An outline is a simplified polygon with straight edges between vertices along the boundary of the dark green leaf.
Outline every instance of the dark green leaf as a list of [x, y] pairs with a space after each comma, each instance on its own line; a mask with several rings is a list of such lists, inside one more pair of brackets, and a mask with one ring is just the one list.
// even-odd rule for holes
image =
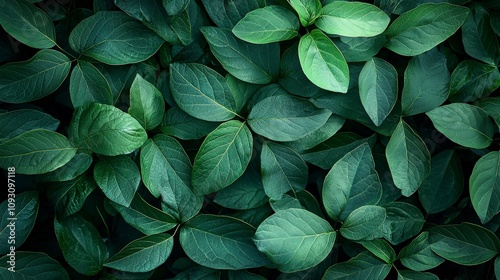
[[450, 100], [456, 102], [469, 102], [486, 96], [496, 90], [500, 85], [500, 73], [497, 67], [489, 65], [473, 60], [463, 60], [458, 65], [453, 72], [451, 76], [450, 89]]
[[482, 157], [476, 162], [469, 181], [470, 194], [470, 198], [473, 206], [482, 223], [484, 224], [491, 220], [494, 216], [500, 212], [500, 152], [496, 151], [492, 151]]
[[332, 40], [342, 53], [345, 58], [347, 62], [358, 62], [367, 61], [378, 53], [382, 48], [386, 40], [385, 36], [382, 34], [374, 37], [349, 37], [341, 36], [338, 38], [332, 38]]
[[415, 279], [416, 280], [439, 280], [439, 278], [435, 275], [429, 272], [420, 272], [408, 270], [398, 270], [398, 280], [407, 280], [405, 279], [411, 280]]
[[252, 273], [249, 272], [245, 270], [229, 270], [228, 273], [228, 280], [265, 280], [265, 278], [259, 275]]
[[429, 232], [426, 231], [420, 234], [400, 251], [398, 255], [398, 258], [402, 264], [406, 267], [415, 271], [423, 271], [431, 269], [436, 267], [443, 263], [445, 260], [439, 256], [434, 253], [431, 249], [431, 244], [429, 241]]
[[500, 127], [500, 98], [498, 97], [494, 97], [490, 98], [485, 98], [480, 100], [475, 104], [479, 107], [486, 111], [487, 114], [495, 120], [496, 124]]
[[221, 123], [215, 122], [210, 122], [201, 120], [191, 116], [178, 107], [177, 106], [169, 109], [166, 113], [164, 121], [164, 125], [161, 126], [160, 129], [163, 133], [176, 137], [183, 140], [192, 140], [199, 139], [205, 136], [216, 128]]
[[190, 0], [162, 0], [162, 2], [163, 6], [168, 14], [172, 16], [180, 13], [184, 10], [185, 10], [188, 5], [190, 2]]
[[276, 199], [270, 199], [270, 204], [273, 210], [273, 211], [277, 212], [281, 210], [287, 210], [293, 208], [298, 209], [302, 209], [307, 210], [300, 202], [297, 198], [291, 196], [284, 194], [286, 195], [282, 195], [279, 199], [275, 200]]
[[314, 132], [294, 141], [285, 143], [288, 146], [295, 150], [300, 151], [310, 149], [327, 140], [337, 133], [341, 129], [345, 122], [345, 119], [337, 115], [332, 114], [324, 125]]
[[197, 265], [198, 266], [191, 267], [183, 272], [178, 274], [175, 278], [170, 278], [173, 280], [220, 280], [220, 276], [221, 272], [220, 270], [216, 270], [209, 268]]
[[139, 121], [140, 124], [147, 130], [151, 130], [158, 126], [162, 121], [165, 111], [165, 104], [161, 92], [153, 85], [144, 79], [138, 74], [137, 74], [131, 86], [130, 93], [130, 107], [128, 111], [129, 114]]
[[265, 0], [248, 0], [244, 1], [226, 0], [202, 0], [206, 10], [210, 17], [217, 26], [221, 28], [231, 29], [249, 12], [256, 9], [261, 8], [265, 6], [266, 2]]
[[70, 79], [70, 91], [72, 104], [76, 108], [93, 102], [112, 105], [113, 103], [113, 96], [109, 85], [106, 79], [96, 67], [85, 61], [79, 60], [77, 65], [73, 68]]
[[37, 279], [41, 280], [48, 279], [53, 279], [68, 280], [70, 279], [66, 270], [61, 265], [61, 264], [44, 253], [36, 252], [25, 252], [17, 251], [16, 254], [15, 267], [14, 271], [9, 271], [5, 265], [9, 265], [9, 256], [4, 256], [0, 258], [0, 276], [4, 279], [11, 279], [15, 280], [20, 279]]
[[364, 241], [358, 242], [373, 254], [382, 260], [389, 264], [392, 264], [396, 259], [396, 254], [394, 250], [388, 242], [383, 239], [376, 239], [368, 241]]
[[30, 109], [20, 109], [2, 113], [0, 115], [0, 141], [10, 139], [30, 130], [40, 128], [48, 130], [54, 131], [59, 127], [60, 121], [54, 118], [50, 115], [41, 111]]
[[234, 98], [236, 103], [236, 107], [239, 113], [243, 109], [249, 100], [261, 87], [262, 85], [252, 84], [242, 81], [230, 74], [227, 74], [225, 77], [226, 82]]
[[297, 13], [301, 22], [302, 26], [308, 26], [314, 23], [317, 18], [321, 15], [322, 9], [322, 5], [320, 0], [290, 0], [289, 3]]
[[64, 165], [60, 167], [53, 171], [43, 174], [39, 178], [43, 181], [49, 182], [62, 181], [68, 181], [74, 179], [84, 173], [91, 165], [93, 160], [92, 155], [84, 152], [79, 152], [68, 162]]
[[69, 181], [55, 183], [50, 186], [46, 194], [49, 200], [54, 205], [56, 210], [61, 217], [66, 217], [76, 213], [82, 208], [86, 199], [93, 191], [97, 187], [92, 178], [85, 175], [83, 175]]
[[425, 222], [425, 218], [418, 208], [408, 203], [402, 202], [393, 202], [386, 205], [387, 217], [384, 223], [384, 227], [385, 237], [391, 244], [396, 245], [417, 235], [421, 230]]
[[345, 220], [342, 225], [339, 231], [346, 238], [352, 240], [371, 240], [382, 237], [382, 233], [381, 228], [386, 218], [386, 211], [383, 207], [371, 205], [365, 205], [360, 207], [353, 210]]
[[362, 253], [357, 256], [347, 261], [338, 263], [330, 267], [323, 276], [322, 280], [347, 279], [384, 279], [389, 273], [391, 269], [391, 265], [384, 262], [368, 253]]

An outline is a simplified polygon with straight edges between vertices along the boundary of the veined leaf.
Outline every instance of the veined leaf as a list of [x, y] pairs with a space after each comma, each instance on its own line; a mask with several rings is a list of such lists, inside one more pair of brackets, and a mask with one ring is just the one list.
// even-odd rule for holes
[[72, 180], [81, 175], [89, 168], [92, 163], [93, 159], [91, 153], [81, 152], [77, 152], [73, 158], [69, 162], [53, 171], [43, 174], [39, 177], [41, 182], [52, 182], [67, 181]]
[[417, 235], [421, 230], [425, 222], [425, 218], [418, 208], [409, 203], [401, 202], [392, 202], [384, 206], [386, 209], [387, 217], [383, 225], [384, 229], [385, 237], [391, 244], [396, 245], [409, 239]]
[[184, 140], [194, 140], [199, 139], [205, 136], [215, 129], [221, 123], [215, 122], [211, 122], [202, 120], [194, 117], [188, 114], [177, 106], [171, 108], [166, 112], [163, 124], [159, 129], [164, 133], [175, 137]]
[[353, 258], [347, 261], [338, 263], [330, 267], [323, 276], [322, 280], [345, 279], [384, 279], [389, 273], [391, 269], [391, 265], [386, 263], [370, 254], [365, 252], [360, 254]]
[[474, 104], [484, 110], [488, 115], [494, 119], [496, 123], [499, 127], [500, 129], [500, 98], [498, 97], [494, 97], [490, 98], [486, 98], [482, 99]]
[[79, 60], [77, 65], [73, 68], [70, 80], [70, 92], [72, 104], [76, 108], [93, 102], [111, 105], [113, 104], [113, 96], [109, 85], [106, 79], [96, 67], [85, 61]]
[[470, 195], [471, 201], [474, 208], [482, 223], [485, 224], [493, 218], [496, 214], [500, 213], [500, 152], [494, 151], [483, 156], [476, 162], [469, 181]]
[[299, 16], [300, 21], [302, 26], [306, 27], [314, 23], [317, 18], [321, 15], [322, 9], [322, 5], [320, 0], [290, 0], [289, 3]]
[[371, 240], [383, 237], [382, 230], [382, 226], [386, 218], [386, 211], [383, 207], [372, 205], [364, 205], [352, 211], [347, 217], [343, 223], [339, 231], [340, 231], [341, 235], [350, 240]]
[[500, 73], [498, 67], [482, 63], [475, 60], [462, 60], [457, 66], [451, 75], [450, 90], [450, 101], [455, 102], [469, 102], [486, 96], [500, 87]]
[[382, 48], [386, 40], [385, 35], [381, 34], [374, 37], [349, 37], [341, 36], [338, 38], [332, 38], [332, 40], [339, 49], [343, 55], [347, 62], [363, 62], [368, 60], [375, 56]]
[[435, 254], [431, 249], [431, 244], [429, 241], [429, 232], [425, 231], [420, 234], [399, 252], [398, 258], [402, 264], [406, 267], [415, 271], [423, 271], [431, 269], [436, 267], [443, 263], [445, 260], [441, 257]]
[[191, 0], [162, 0], [162, 2], [163, 6], [168, 14], [172, 16], [176, 15], [180, 13], [184, 10], [185, 10], [188, 5], [190, 1]]
[[334, 114], [332, 114], [324, 125], [317, 130], [312, 133], [305, 136], [297, 140], [291, 142], [287, 142], [284, 144], [297, 151], [303, 151], [314, 147], [324, 142], [329, 139], [333, 136], [341, 129], [345, 122], [344, 118]]
[[46, 193], [48, 199], [55, 207], [58, 217], [66, 217], [74, 214], [81, 210], [87, 198], [94, 190], [97, 186], [92, 177], [85, 175], [81, 175], [81, 176], [69, 181], [59, 182], [51, 184]]
[[216, 25], [220, 28], [230, 29], [234, 27], [247, 13], [259, 8], [265, 7], [266, 1], [264, 0], [248, 0], [240, 2], [229, 1], [223, 0], [202, 0], [204, 6], [206, 10], [210, 17]]
[[406, 280], [406, 279], [410, 280], [414, 279], [425, 280], [439, 280], [439, 278], [435, 275], [429, 272], [422, 272], [407, 270], [398, 270], [398, 280]]
[[70, 279], [66, 270], [61, 265], [61, 264], [44, 253], [38, 252], [28, 252], [16, 251], [16, 262], [14, 271], [9, 271], [7, 267], [9, 263], [10, 256], [6, 255], [0, 258], [0, 262], [3, 266], [0, 266], [0, 277], [7, 279], [53, 279], [68, 280]]
[[137, 74], [130, 88], [130, 107], [128, 111], [129, 114], [139, 121], [140, 124], [147, 130], [151, 130], [158, 126], [161, 123], [165, 113], [165, 104], [161, 92], [152, 84]]
[[373, 239], [375, 240], [363, 241], [358, 242], [373, 254], [382, 260], [389, 264], [392, 264], [396, 259], [396, 254], [394, 250], [388, 242], [383, 239]]
[[50, 115], [41, 111], [37, 110], [29, 109], [17, 109], [19, 110], [14, 110], [0, 114], [0, 141], [10, 139], [30, 130], [40, 128], [48, 130], [54, 131], [58, 128], [60, 121], [54, 118]]

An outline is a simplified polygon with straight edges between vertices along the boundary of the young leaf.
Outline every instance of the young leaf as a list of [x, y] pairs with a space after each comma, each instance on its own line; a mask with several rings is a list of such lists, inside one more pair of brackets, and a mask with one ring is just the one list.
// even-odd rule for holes
[[389, 273], [391, 269], [391, 265], [386, 263], [379, 259], [373, 256], [369, 253], [365, 252], [360, 254], [353, 258], [347, 261], [337, 263], [330, 267], [323, 276], [322, 280], [350, 279], [384, 279]]
[[0, 141], [10, 139], [30, 130], [40, 128], [48, 130], [54, 131], [58, 128], [60, 121], [54, 118], [50, 115], [41, 111], [37, 110], [29, 109], [17, 109], [19, 110], [14, 110], [0, 114]]
[[388, 242], [383, 239], [376, 239], [368, 241], [364, 241], [358, 242], [373, 254], [388, 264], [392, 264], [396, 259], [396, 254], [394, 250]]
[[147, 272], [153, 270], [164, 263], [171, 253], [173, 246], [173, 237], [170, 235], [165, 233], [163, 234], [157, 234], [143, 237], [133, 241], [128, 244], [116, 254], [105, 262], [104, 266], [112, 268], [120, 271], [135, 272]]
[[434, 109], [426, 113], [426, 114], [431, 120], [436, 129], [452, 141], [465, 147], [480, 149], [486, 148], [491, 144], [494, 130], [493, 125], [485, 111], [478, 107], [464, 103], [453, 103], [451, 104], [442, 106]]
[[50, 50], [41, 50], [34, 55], [31, 59], [25, 61], [8, 63], [0, 66], [0, 101], [10, 103], [24, 103], [34, 101], [42, 98], [50, 94], [60, 87], [60, 86], [69, 74], [71, 63], [67, 56], [57, 51], [48, 49]]
[[317, 18], [321, 15], [322, 9], [322, 5], [320, 0], [290, 0], [289, 3], [299, 16], [300, 21], [302, 26], [306, 27], [314, 23]]
[[332, 249], [336, 238], [336, 233], [327, 221], [312, 213], [306, 210], [300, 209], [289, 209], [277, 212], [262, 222], [258, 228], [253, 239], [258, 249], [266, 255], [277, 267], [280, 271], [289, 273], [306, 269], [315, 266], [325, 259]]
[[389, 24], [390, 20], [389, 16], [376, 6], [371, 4], [359, 2], [335, 1], [323, 7], [321, 16], [315, 21], [316, 26], [325, 32], [329, 34], [351, 37], [372, 37], [383, 33]]
[[359, 91], [361, 102], [365, 110], [368, 114], [375, 125], [379, 127], [392, 110], [396, 103], [398, 92], [398, 77], [396, 69], [389, 63], [384, 60], [377, 58], [372, 58], [366, 62], [360, 73], [359, 80]]
[[429, 241], [429, 232], [425, 231], [420, 234], [400, 251], [398, 255], [398, 258], [402, 264], [406, 267], [415, 271], [423, 271], [431, 269], [436, 267], [443, 263], [445, 260], [441, 257], [435, 254], [431, 249], [431, 244]]
[[469, 223], [463, 223], [459, 225], [449, 225], [437, 226], [431, 229], [429, 237], [431, 248], [436, 254], [450, 261], [463, 265], [477, 265], [488, 261], [500, 252], [500, 243], [498, 237], [490, 231], [478, 225]]
[[492, 151], [482, 157], [476, 162], [469, 181], [470, 194], [470, 198], [473, 206], [482, 223], [485, 224], [493, 218], [497, 214], [500, 212], [500, 202], [497, 197], [500, 197], [500, 152], [496, 151]]
[[455, 102], [470, 102], [488, 95], [500, 87], [500, 73], [497, 67], [479, 62], [474, 60], [462, 60], [457, 66], [451, 75], [450, 90], [450, 101]]
[[192, 116], [207, 121], [225, 121], [231, 119], [237, 115], [236, 103], [224, 78], [215, 71], [204, 65], [191, 63], [187, 64], [176, 64], [170, 64], [170, 70], [171, 74], [170, 83], [172, 95], [179, 107]]
[[151, 130], [158, 126], [161, 123], [165, 113], [165, 103], [161, 92], [152, 84], [137, 74], [130, 88], [130, 107], [128, 111], [129, 114], [139, 121], [140, 124], [147, 130]]
[[108, 251], [97, 229], [90, 223], [78, 215], [74, 215], [63, 219], [54, 219], [54, 228], [56, 237], [65, 259], [71, 267], [81, 274], [92, 276], [97, 274], [102, 269], [104, 261], [108, 258]]
[[250, 160], [252, 154], [253, 140], [252, 135], [246, 124], [236, 120], [232, 120], [224, 123], [219, 126], [206, 137], [201, 146], [194, 160], [192, 179], [192, 184], [194, 189], [197, 194], [209, 194], [220, 190], [228, 186], [241, 176], [244, 172]]
[[426, 52], [411, 59], [404, 73], [404, 85], [401, 99], [402, 113], [405, 115], [412, 115], [427, 112], [441, 105], [448, 97], [450, 89], [450, 74], [447, 69], [445, 56], [434, 48]]
[[456, 32], [464, 22], [469, 12], [467, 8], [447, 3], [424, 3], [396, 18], [385, 32], [388, 40], [385, 46], [389, 49], [401, 55], [408, 56], [416, 56], [429, 50], [444, 41]]
[[218, 0], [202, 0], [204, 6], [206, 10], [210, 17], [213, 21], [219, 28], [232, 29], [247, 13], [252, 11], [256, 9], [264, 7], [266, 3], [265, 0], [248, 0], [236, 3], [232, 1]]
[[294, 13], [284, 7], [275, 5], [266, 6], [266, 7], [254, 10], [246, 14], [244, 18], [240, 20], [232, 30], [235, 36], [245, 41], [256, 44], [265, 44], [288, 40], [297, 36], [300, 25], [298, 20]]
[[431, 170], [430, 165], [430, 154], [425, 144], [415, 131], [407, 124], [401, 120], [399, 124], [395, 129], [387, 145], [386, 151], [386, 155], [390, 170], [395, 184], [397, 188], [401, 189], [403, 195], [408, 197], [418, 190], [425, 178], [429, 175]]
[[259, 252], [251, 239], [255, 232], [254, 227], [240, 220], [227, 216], [205, 215], [199, 215], [186, 223], [180, 230], [180, 242], [182, 247], [191, 260], [204, 266], [216, 269], [226, 269], [237, 270], [264, 266], [269, 264], [269, 262], [262, 253]]
[[343, 223], [340, 229], [341, 235], [348, 239], [353, 240], [371, 240], [382, 237], [382, 233], [381, 228], [386, 218], [386, 211], [383, 207], [371, 205], [364, 205], [352, 211]]
[[89, 149], [96, 153], [109, 156], [131, 153], [142, 145], [147, 140], [147, 135], [144, 129], [137, 120], [128, 114], [113, 106], [109, 105], [95, 103], [91, 103], [84, 106], [78, 107], [75, 111], [69, 127], [69, 135], [70, 139], [78, 148]]
[[56, 37], [54, 25], [52, 21], [46, 13], [27, 0], [0, 0], [0, 23], [6, 32], [20, 42], [34, 48], [45, 49], [52, 48], [56, 43]]
[[299, 57], [301, 66], [308, 79], [317, 86], [323, 89], [336, 92], [346, 93], [349, 85], [349, 69], [346, 61], [342, 54], [329, 37], [328, 37], [321, 31], [315, 28], [314, 30], [300, 38], [299, 45]]
[[34, 129], [23, 133], [0, 144], [0, 167], [4, 169], [11, 167], [15, 167], [17, 173], [22, 174], [40, 174], [55, 170], [70, 161], [76, 153], [76, 148], [72, 146], [66, 137], [58, 133], [44, 129]]
[[81, 21], [72, 31], [70, 35], [69, 40], [72, 49], [81, 54], [110, 65], [119, 65], [135, 63], [143, 61], [147, 59], [157, 52], [164, 40], [155, 33], [137, 21], [123, 13], [118, 11], [103, 11], [98, 12], [94, 15]]
[[10, 261], [10, 256], [6, 255], [0, 258], [0, 276], [4, 279], [53, 279], [68, 280], [70, 279], [67, 272], [60, 263], [50, 257], [44, 253], [38, 252], [25, 252], [17, 251], [15, 256], [16, 258], [16, 262], [14, 271], [9, 271], [7, 267]]
[[402, 202], [392, 202], [383, 207], [386, 208], [387, 217], [383, 225], [384, 229], [385, 237], [391, 244], [396, 245], [411, 238], [419, 233], [424, 225], [425, 219], [423, 215], [418, 208], [408, 203]]
[[94, 66], [92, 64], [82, 60], [79, 60], [77, 65], [73, 69], [70, 78], [70, 87], [69, 87], [72, 104], [76, 108], [93, 102], [111, 105], [113, 104], [113, 96], [109, 85], [106, 79], [100, 71]]
[[257, 133], [272, 140], [279, 141], [293, 141], [304, 137], [318, 129], [326, 123], [332, 112], [325, 109], [320, 109], [316, 107], [309, 101], [288, 95], [280, 95], [266, 98], [255, 105], [252, 109], [248, 117], [249, 126]]
[[83, 175], [72, 180], [53, 184], [47, 189], [46, 195], [49, 201], [54, 205], [59, 217], [65, 217], [70, 216], [80, 211], [87, 198], [94, 190], [97, 186], [93, 179], [89, 176]]
[[221, 123], [215, 122], [204, 121], [188, 114], [177, 106], [171, 108], [166, 112], [163, 125], [160, 128], [161, 132], [175, 137], [184, 140], [195, 140], [204, 137], [216, 128]]

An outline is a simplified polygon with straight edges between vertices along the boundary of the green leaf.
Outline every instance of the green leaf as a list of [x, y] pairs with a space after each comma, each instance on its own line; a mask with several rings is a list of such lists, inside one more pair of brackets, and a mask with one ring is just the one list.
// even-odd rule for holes
[[[16, 196], [15, 191], [15, 180], [9, 179], [8, 178], [7, 183], [8, 190], [7, 199], [0, 204], [0, 211], [2, 213], [2, 219], [0, 222], [0, 238], [5, 241], [0, 246], [0, 254], [4, 255], [10, 253], [10, 247], [13, 246], [19, 248], [26, 241], [34, 226], [38, 214], [39, 206], [39, 197], [38, 192], [33, 191], [29, 191], [21, 193]], [[12, 207], [12, 203], [14, 203], [14, 207]]]
[[341, 235], [348, 239], [353, 240], [371, 240], [382, 237], [382, 233], [381, 228], [386, 218], [386, 211], [383, 207], [371, 205], [365, 205], [360, 207], [353, 210], [345, 220], [342, 225], [340, 229]]
[[297, 198], [284, 194], [278, 199], [270, 199], [270, 204], [273, 210], [273, 211], [277, 212], [281, 210], [287, 210], [293, 208], [298, 209], [302, 209], [307, 210], [300, 202]]
[[192, 116], [207, 121], [224, 121], [229, 120], [237, 115], [236, 102], [224, 78], [215, 71], [204, 65], [192, 63], [184, 64], [176, 63], [170, 65], [170, 70], [171, 74], [170, 83], [173, 98], [180, 108]]
[[487, 114], [495, 120], [496, 124], [500, 127], [500, 98], [498, 97], [494, 97], [490, 98], [486, 98], [482, 99], [475, 103], [475, 105], [486, 111]]
[[496, 256], [494, 263], [494, 268], [495, 276], [498, 280], [500, 277], [500, 256], [498, 256], [497, 258]]
[[261, 167], [262, 181], [265, 192], [271, 199], [279, 200], [285, 193], [291, 190], [294, 194], [304, 189], [307, 185], [308, 173], [308, 167], [301, 157], [293, 150], [277, 143], [269, 142], [265, 142], [262, 147], [261, 158]]
[[358, 242], [373, 254], [388, 264], [392, 264], [396, 259], [396, 254], [394, 250], [388, 242], [383, 239], [376, 239], [368, 241], [364, 241]]
[[0, 141], [10, 139], [30, 130], [40, 128], [48, 130], [54, 131], [58, 128], [60, 121], [54, 118], [50, 115], [41, 111], [37, 110], [29, 109], [19, 109], [0, 114]]
[[336, 233], [327, 221], [312, 213], [305, 209], [291, 209], [279, 211], [269, 217], [259, 225], [253, 239], [258, 249], [266, 255], [276, 266], [280, 271], [289, 273], [314, 267], [326, 258], [332, 249], [336, 238]]
[[398, 280], [407, 280], [405, 279], [412, 280], [412, 279], [419, 280], [439, 280], [439, 278], [435, 275], [429, 272], [420, 272], [408, 270], [398, 270]]
[[341, 129], [345, 122], [345, 119], [337, 115], [332, 114], [324, 125], [312, 133], [305, 136], [301, 138], [291, 142], [286, 142], [285, 144], [295, 150], [300, 151], [310, 149], [327, 140], [333, 136]]
[[372, 58], [366, 62], [359, 76], [359, 91], [361, 102], [365, 110], [368, 114], [375, 125], [379, 127], [392, 110], [396, 103], [398, 92], [398, 77], [396, 69], [389, 63], [384, 60], [377, 58]]
[[494, 66], [485, 64], [474, 60], [462, 60], [457, 66], [451, 75], [450, 90], [450, 95], [449, 99], [454, 102], [469, 102], [486, 96], [493, 92], [500, 87], [500, 73], [498, 68]]
[[184, 222], [196, 215], [202, 206], [203, 198], [194, 194], [191, 185], [191, 181], [192, 165], [186, 153], [180, 143], [173, 138], [162, 134], [159, 134], [146, 141], [141, 150], [140, 159], [142, 179], [144, 183], [153, 195], [157, 197], [161, 195], [163, 201], [167, 207], [167, 212], [178, 220]]
[[252, 84], [242, 81], [230, 74], [227, 74], [225, 77], [226, 82], [235, 100], [236, 104], [237, 112], [241, 112], [249, 100], [261, 87], [261, 85]]
[[122, 271], [133, 272], [147, 272], [153, 270], [164, 263], [171, 253], [173, 246], [173, 237], [168, 234], [158, 234], [143, 237], [135, 240], [128, 244], [116, 254], [105, 262], [104, 266]]
[[211, 51], [220, 63], [224, 69], [237, 78], [243, 81], [256, 84], [267, 84], [273, 80], [278, 75], [279, 67], [279, 44], [276, 43], [257, 45], [245, 42], [235, 37], [230, 30], [207, 26], [200, 29], [209, 44]]
[[476, 163], [469, 180], [470, 198], [473, 206], [482, 223], [485, 224], [493, 218], [497, 214], [500, 212], [500, 163], [500, 152], [496, 151], [493, 151], [481, 157]]
[[464, 185], [464, 178], [462, 168], [459, 157], [457, 155], [453, 150], [446, 150], [432, 157], [431, 164], [431, 171], [428, 177], [424, 181], [418, 191], [419, 198], [425, 210], [430, 214], [438, 213], [445, 210], [456, 202], [462, 193]]
[[0, 0], [0, 23], [6, 32], [20, 42], [29, 46], [29, 47], [42, 49], [51, 48], [56, 44], [56, 37], [54, 25], [52, 21], [46, 13], [28, 1], [24, 0]]
[[467, 8], [447, 3], [424, 3], [396, 18], [385, 32], [388, 40], [385, 46], [389, 49], [401, 55], [408, 56], [415, 56], [425, 52], [431, 49], [444, 41], [456, 32], [464, 22], [469, 12]]
[[336, 1], [323, 7], [321, 16], [315, 21], [316, 26], [325, 32], [329, 34], [353, 37], [372, 37], [383, 33], [389, 24], [390, 20], [389, 16], [386, 14], [376, 6], [371, 4], [359, 2]]
[[252, 154], [253, 140], [252, 135], [246, 124], [236, 120], [232, 120], [224, 123], [219, 126], [206, 137], [201, 146], [194, 160], [192, 178], [192, 183], [195, 193], [200, 194], [209, 194], [220, 190], [228, 186], [241, 176], [244, 172], [250, 160]]
[[315, 28], [314, 30], [301, 37], [300, 39], [298, 52], [301, 66], [308, 79], [317, 86], [323, 89], [336, 92], [346, 93], [349, 85], [349, 69], [346, 61], [342, 54], [329, 37], [328, 37], [321, 31]]
[[51, 184], [46, 193], [48, 200], [54, 205], [58, 215], [61, 217], [66, 217], [76, 213], [82, 208], [87, 198], [94, 190], [97, 186], [92, 178], [86, 175], [82, 175], [72, 180], [68, 181]]
[[113, 103], [113, 96], [109, 85], [106, 79], [100, 71], [93, 65], [83, 60], [79, 60], [77, 65], [73, 68], [70, 79], [70, 93], [72, 104], [76, 108], [93, 102], [112, 105]]
[[137, 166], [129, 157], [122, 155], [123, 156], [109, 157], [101, 157], [94, 167], [94, 178], [97, 184], [101, 189], [108, 199], [114, 202], [122, 205], [128, 208], [138, 188], [141, 179], [139, 170]]
[[163, 125], [159, 129], [164, 133], [178, 138], [184, 140], [194, 140], [199, 139], [205, 136], [216, 128], [221, 123], [215, 122], [210, 122], [201, 120], [191, 116], [177, 106], [171, 108], [166, 112]]
[[253, 131], [272, 140], [279, 141], [293, 141], [305, 137], [323, 126], [327, 121], [331, 114], [329, 110], [317, 108], [309, 101], [288, 95], [270, 96], [256, 104], [252, 109], [248, 117], [248, 122]]
[[376, 55], [382, 48], [386, 40], [385, 36], [381, 34], [374, 37], [349, 37], [341, 36], [338, 38], [332, 38], [332, 40], [339, 49], [343, 55], [347, 62], [361, 62], [366, 61], [370, 59]]
[[402, 112], [405, 115], [415, 115], [421, 113], [427, 112], [441, 105], [448, 97], [450, 90], [450, 74], [447, 69], [445, 56], [434, 48], [422, 54], [412, 58], [408, 64], [404, 74], [404, 85], [401, 98]]
[[436, 267], [443, 263], [445, 260], [439, 256], [434, 253], [431, 249], [431, 244], [429, 241], [429, 232], [425, 231], [420, 234], [400, 251], [398, 255], [398, 258], [402, 264], [406, 267], [415, 271], [423, 271], [431, 269]]
[[234, 270], [259, 267], [269, 264], [269, 261], [257, 249], [251, 238], [255, 232], [255, 227], [240, 220], [227, 216], [205, 215], [199, 215], [189, 221], [181, 228], [179, 237], [182, 248], [189, 258], [203, 266], [216, 269], [229, 269]]
[[442, 106], [425, 113], [431, 120], [436, 129], [452, 141], [462, 146], [479, 149], [486, 148], [491, 145], [494, 129], [493, 125], [485, 111], [478, 107], [464, 103], [453, 103], [451, 104]]
[[102, 269], [104, 261], [108, 258], [108, 251], [97, 229], [90, 223], [78, 215], [74, 215], [63, 219], [54, 219], [54, 228], [56, 237], [64, 257], [70, 266], [78, 272], [85, 275], [96, 275]]
[[368, 253], [362, 253], [347, 261], [337, 263], [329, 268], [323, 276], [322, 280], [347, 279], [384, 279], [389, 273], [391, 269], [391, 265], [384, 262]]
[[27, 252], [17, 251], [16, 254], [15, 267], [15, 271], [9, 271], [7, 265], [9, 265], [9, 256], [4, 256], [0, 258], [0, 276], [4, 279], [53, 279], [68, 280], [70, 279], [66, 270], [61, 265], [61, 264], [44, 253], [38, 252]]
[[131, 153], [142, 145], [147, 140], [147, 135], [145, 131], [138, 121], [128, 114], [113, 106], [109, 105], [92, 103], [76, 108], [70, 124], [68, 134], [70, 139], [78, 148], [89, 149], [96, 153], [109, 156]]
[[40, 174], [55, 170], [70, 161], [76, 153], [76, 148], [73, 147], [66, 137], [58, 133], [44, 129], [30, 130], [4, 142], [0, 143], [0, 167], [4, 169], [11, 167], [15, 167], [17, 173], [22, 174]]
[[130, 107], [128, 111], [129, 114], [139, 121], [140, 124], [147, 130], [151, 130], [158, 126], [162, 121], [165, 111], [165, 104], [161, 92], [152, 84], [147, 81], [138, 74], [137, 74], [130, 88]]
[[117, 210], [126, 222], [146, 235], [152, 235], [162, 233], [174, 228], [177, 224], [175, 218], [168, 214], [149, 204], [138, 194], [136, 194], [129, 207], [126, 207], [112, 202], [113, 207]]
[[53, 171], [43, 174], [39, 177], [41, 181], [49, 182], [64, 181], [68, 181], [74, 179], [79, 176], [83, 174], [91, 165], [93, 160], [92, 155], [84, 152], [78, 152], [69, 162]]
[[384, 206], [386, 209], [387, 217], [383, 225], [385, 234], [385, 239], [389, 241], [391, 244], [396, 245], [417, 235], [421, 230], [425, 222], [425, 218], [418, 208], [408, 203], [402, 202], [392, 202]]
[[0, 66], [0, 101], [10, 103], [24, 103], [34, 101], [42, 98], [54, 92], [63, 82], [69, 73], [71, 64], [70, 60], [63, 54], [57, 51], [48, 49], [50, 50], [41, 50], [34, 55], [31, 59], [24, 61], [8, 63]]
[[201, 266], [197, 265], [195, 266], [190, 268], [180, 273], [174, 278], [171, 279], [174, 280], [188, 280], [186, 279], [193, 280], [220, 280], [221, 276], [221, 272], [220, 270], [216, 270]]
[[321, 15], [322, 9], [322, 5], [320, 0], [290, 0], [289, 3], [292, 7], [297, 13], [299, 17], [302, 26], [306, 27], [314, 23], [317, 18]]
[[221, 28], [230, 29], [234, 27], [247, 13], [253, 10], [264, 7], [267, 1], [263, 0], [249, 0], [238, 2], [222, 0], [202, 0], [204, 6], [207, 12], [212, 20], [217, 26]]
[[235, 36], [245, 41], [256, 44], [265, 44], [288, 40], [299, 35], [298, 30], [300, 26], [299, 21], [294, 13], [284, 7], [275, 5], [272, 5], [254, 10], [246, 14], [244, 18], [237, 23], [232, 30]]
[[102, 11], [81, 21], [73, 30], [70, 35], [69, 40], [72, 49], [81, 54], [92, 58], [104, 63], [112, 65], [119, 65], [135, 63], [143, 61], [147, 59], [157, 52], [161, 45], [164, 41], [155, 33], [137, 21], [121, 12], [117, 11]]
[[180, 13], [187, 8], [187, 7], [190, 2], [190, 0], [162, 0], [162, 2], [163, 6], [168, 14], [172, 16], [176, 15]]
[[461, 265], [477, 265], [488, 261], [497, 255], [500, 251], [500, 242], [495, 234], [479, 225], [467, 223], [463, 223], [459, 225], [448, 225], [438, 226], [431, 229], [429, 237], [431, 248], [436, 254], [446, 259]]
[[245, 270], [229, 270], [228, 273], [228, 280], [263, 280], [267, 279], [262, 276], [252, 273], [249, 272]]
[[402, 120], [393, 132], [386, 149], [386, 155], [390, 170], [396, 187], [400, 189], [403, 195], [408, 197], [417, 191], [424, 180], [430, 173], [431, 169], [430, 164], [430, 154], [425, 144], [416, 132], [407, 124]]

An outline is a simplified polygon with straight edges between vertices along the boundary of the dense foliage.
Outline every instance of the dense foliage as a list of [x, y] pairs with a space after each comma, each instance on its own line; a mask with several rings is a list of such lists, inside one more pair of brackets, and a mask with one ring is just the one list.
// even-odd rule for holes
[[499, 127], [500, 123], [499, 70], [500, 2], [493, 0], [378, 0], [361, 2], [326, 0], [45, 0], [0, 0], [0, 164], [8, 184], [9, 198], [0, 204], [0, 279], [236, 279], [488, 279], [500, 274], [500, 176]]

